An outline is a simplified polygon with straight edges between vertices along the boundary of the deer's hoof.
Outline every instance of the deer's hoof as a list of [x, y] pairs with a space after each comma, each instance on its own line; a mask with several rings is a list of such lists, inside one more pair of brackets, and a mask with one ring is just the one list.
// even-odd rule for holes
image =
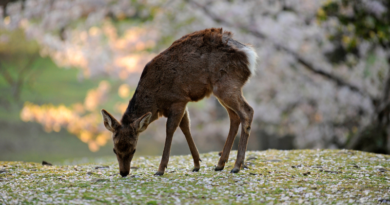
[[157, 171], [154, 175], [157, 176], [161, 176], [165, 173], [163, 172]]
[[233, 168], [231, 171], [231, 173], [237, 173], [241, 170], [238, 168]]
[[215, 171], [221, 171], [225, 168], [222, 166], [217, 166], [216, 168], [215, 166]]
[[198, 172], [200, 168], [195, 168], [191, 171], [194, 172]]

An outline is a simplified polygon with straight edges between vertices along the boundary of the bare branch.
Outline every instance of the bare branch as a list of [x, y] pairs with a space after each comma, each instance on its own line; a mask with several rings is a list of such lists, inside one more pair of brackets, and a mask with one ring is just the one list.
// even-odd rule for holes
[[7, 68], [2, 68], [1, 61], [0, 64], [0, 71], [3, 77], [7, 82], [10, 86], [12, 86], [14, 82], [13, 78], [12, 77], [6, 69]]
[[35, 53], [31, 56], [30, 56], [27, 62], [22, 68], [19, 72], [18, 76], [17, 77], [17, 81], [15, 82], [14, 98], [18, 100], [19, 100], [20, 96], [20, 94], [25, 83], [28, 79], [28, 77], [25, 77], [26, 73], [27, 72], [32, 70], [33, 69], [33, 65], [35, 61], [38, 57], [38, 55], [39, 54]]
[[256, 37], [271, 42], [278, 49], [282, 50], [291, 55], [302, 65], [309, 71], [313, 73], [321, 76], [325, 78], [334, 82], [338, 86], [343, 87], [343, 86], [347, 87], [351, 90], [358, 93], [363, 96], [369, 98], [373, 102], [377, 99], [367, 92], [357, 86], [352, 84], [333, 74], [326, 71], [308, 60], [295, 51], [273, 40], [263, 33], [254, 28], [247, 27], [240, 25], [235, 25], [216, 15], [212, 12], [205, 6], [200, 4], [193, 0], [186, 0], [190, 3], [201, 9], [204, 13], [216, 22], [223, 24], [230, 27], [235, 27], [245, 31]]

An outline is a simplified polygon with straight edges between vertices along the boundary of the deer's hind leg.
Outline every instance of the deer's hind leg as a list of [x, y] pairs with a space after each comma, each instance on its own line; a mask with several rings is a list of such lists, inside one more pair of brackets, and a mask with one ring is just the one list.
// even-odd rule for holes
[[230, 152], [232, 148], [234, 140], [237, 134], [240, 123], [240, 119], [239, 117], [233, 110], [226, 106], [221, 103], [226, 109], [229, 115], [230, 121], [230, 128], [228, 136], [226, 141], [220, 158], [217, 166], [215, 169], [215, 171], [222, 171], [224, 168], [225, 164], [228, 160], [229, 158]]
[[[242, 94], [241, 89], [242, 86], [235, 86], [233, 82], [232, 84], [221, 86], [216, 86], [216, 89], [214, 89], [214, 94], [221, 102], [224, 106], [230, 109], [236, 113], [240, 119], [241, 125], [241, 133], [238, 150], [237, 157], [234, 168], [230, 171], [233, 173], [237, 173], [240, 169], [244, 162], [245, 158], [245, 154], [248, 140], [250, 133], [251, 125], [253, 117], [253, 111], [252, 107], [248, 104]], [[221, 163], [222, 157], [227, 149], [225, 146], [220, 160], [220, 163], [217, 165], [222, 165]], [[230, 132], [226, 144], [230, 143], [229, 138], [231, 133]], [[234, 136], [231, 138], [234, 139]]]
[[194, 169], [191, 171], [195, 172], [199, 171], [200, 167], [200, 159], [198, 150], [193, 140], [190, 130], [190, 120], [188, 110], [186, 109], [182, 119], [180, 123], [180, 127], [183, 133], [184, 134], [190, 149], [194, 162]]

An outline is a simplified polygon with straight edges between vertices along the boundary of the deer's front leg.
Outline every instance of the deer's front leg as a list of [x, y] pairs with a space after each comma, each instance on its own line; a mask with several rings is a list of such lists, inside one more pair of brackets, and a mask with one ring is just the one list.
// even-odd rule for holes
[[166, 167], [167, 167], [169, 159], [170, 152], [173, 135], [176, 129], [179, 125], [183, 116], [185, 109], [185, 105], [178, 104], [174, 106], [173, 105], [169, 114], [166, 126], [166, 139], [163, 153], [159, 168], [155, 175], [163, 175]]
[[183, 133], [184, 134], [188, 144], [193, 158], [194, 164], [194, 169], [191, 171], [195, 172], [198, 172], [200, 168], [200, 159], [198, 150], [195, 144], [191, 135], [190, 128], [190, 120], [188, 110], [186, 110], [181, 121], [180, 126], [181, 129]]

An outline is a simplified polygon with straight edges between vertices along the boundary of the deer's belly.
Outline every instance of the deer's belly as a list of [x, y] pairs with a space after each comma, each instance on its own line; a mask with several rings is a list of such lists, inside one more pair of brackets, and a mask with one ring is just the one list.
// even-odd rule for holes
[[189, 95], [189, 99], [190, 97], [191, 101], [198, 101], [204, 98], [205, 97], [209, 97], [212, 92], [212, 90], [211, 86], [207, 85], [203, 85], [203, 86], [194, 87], [190, 90]]

